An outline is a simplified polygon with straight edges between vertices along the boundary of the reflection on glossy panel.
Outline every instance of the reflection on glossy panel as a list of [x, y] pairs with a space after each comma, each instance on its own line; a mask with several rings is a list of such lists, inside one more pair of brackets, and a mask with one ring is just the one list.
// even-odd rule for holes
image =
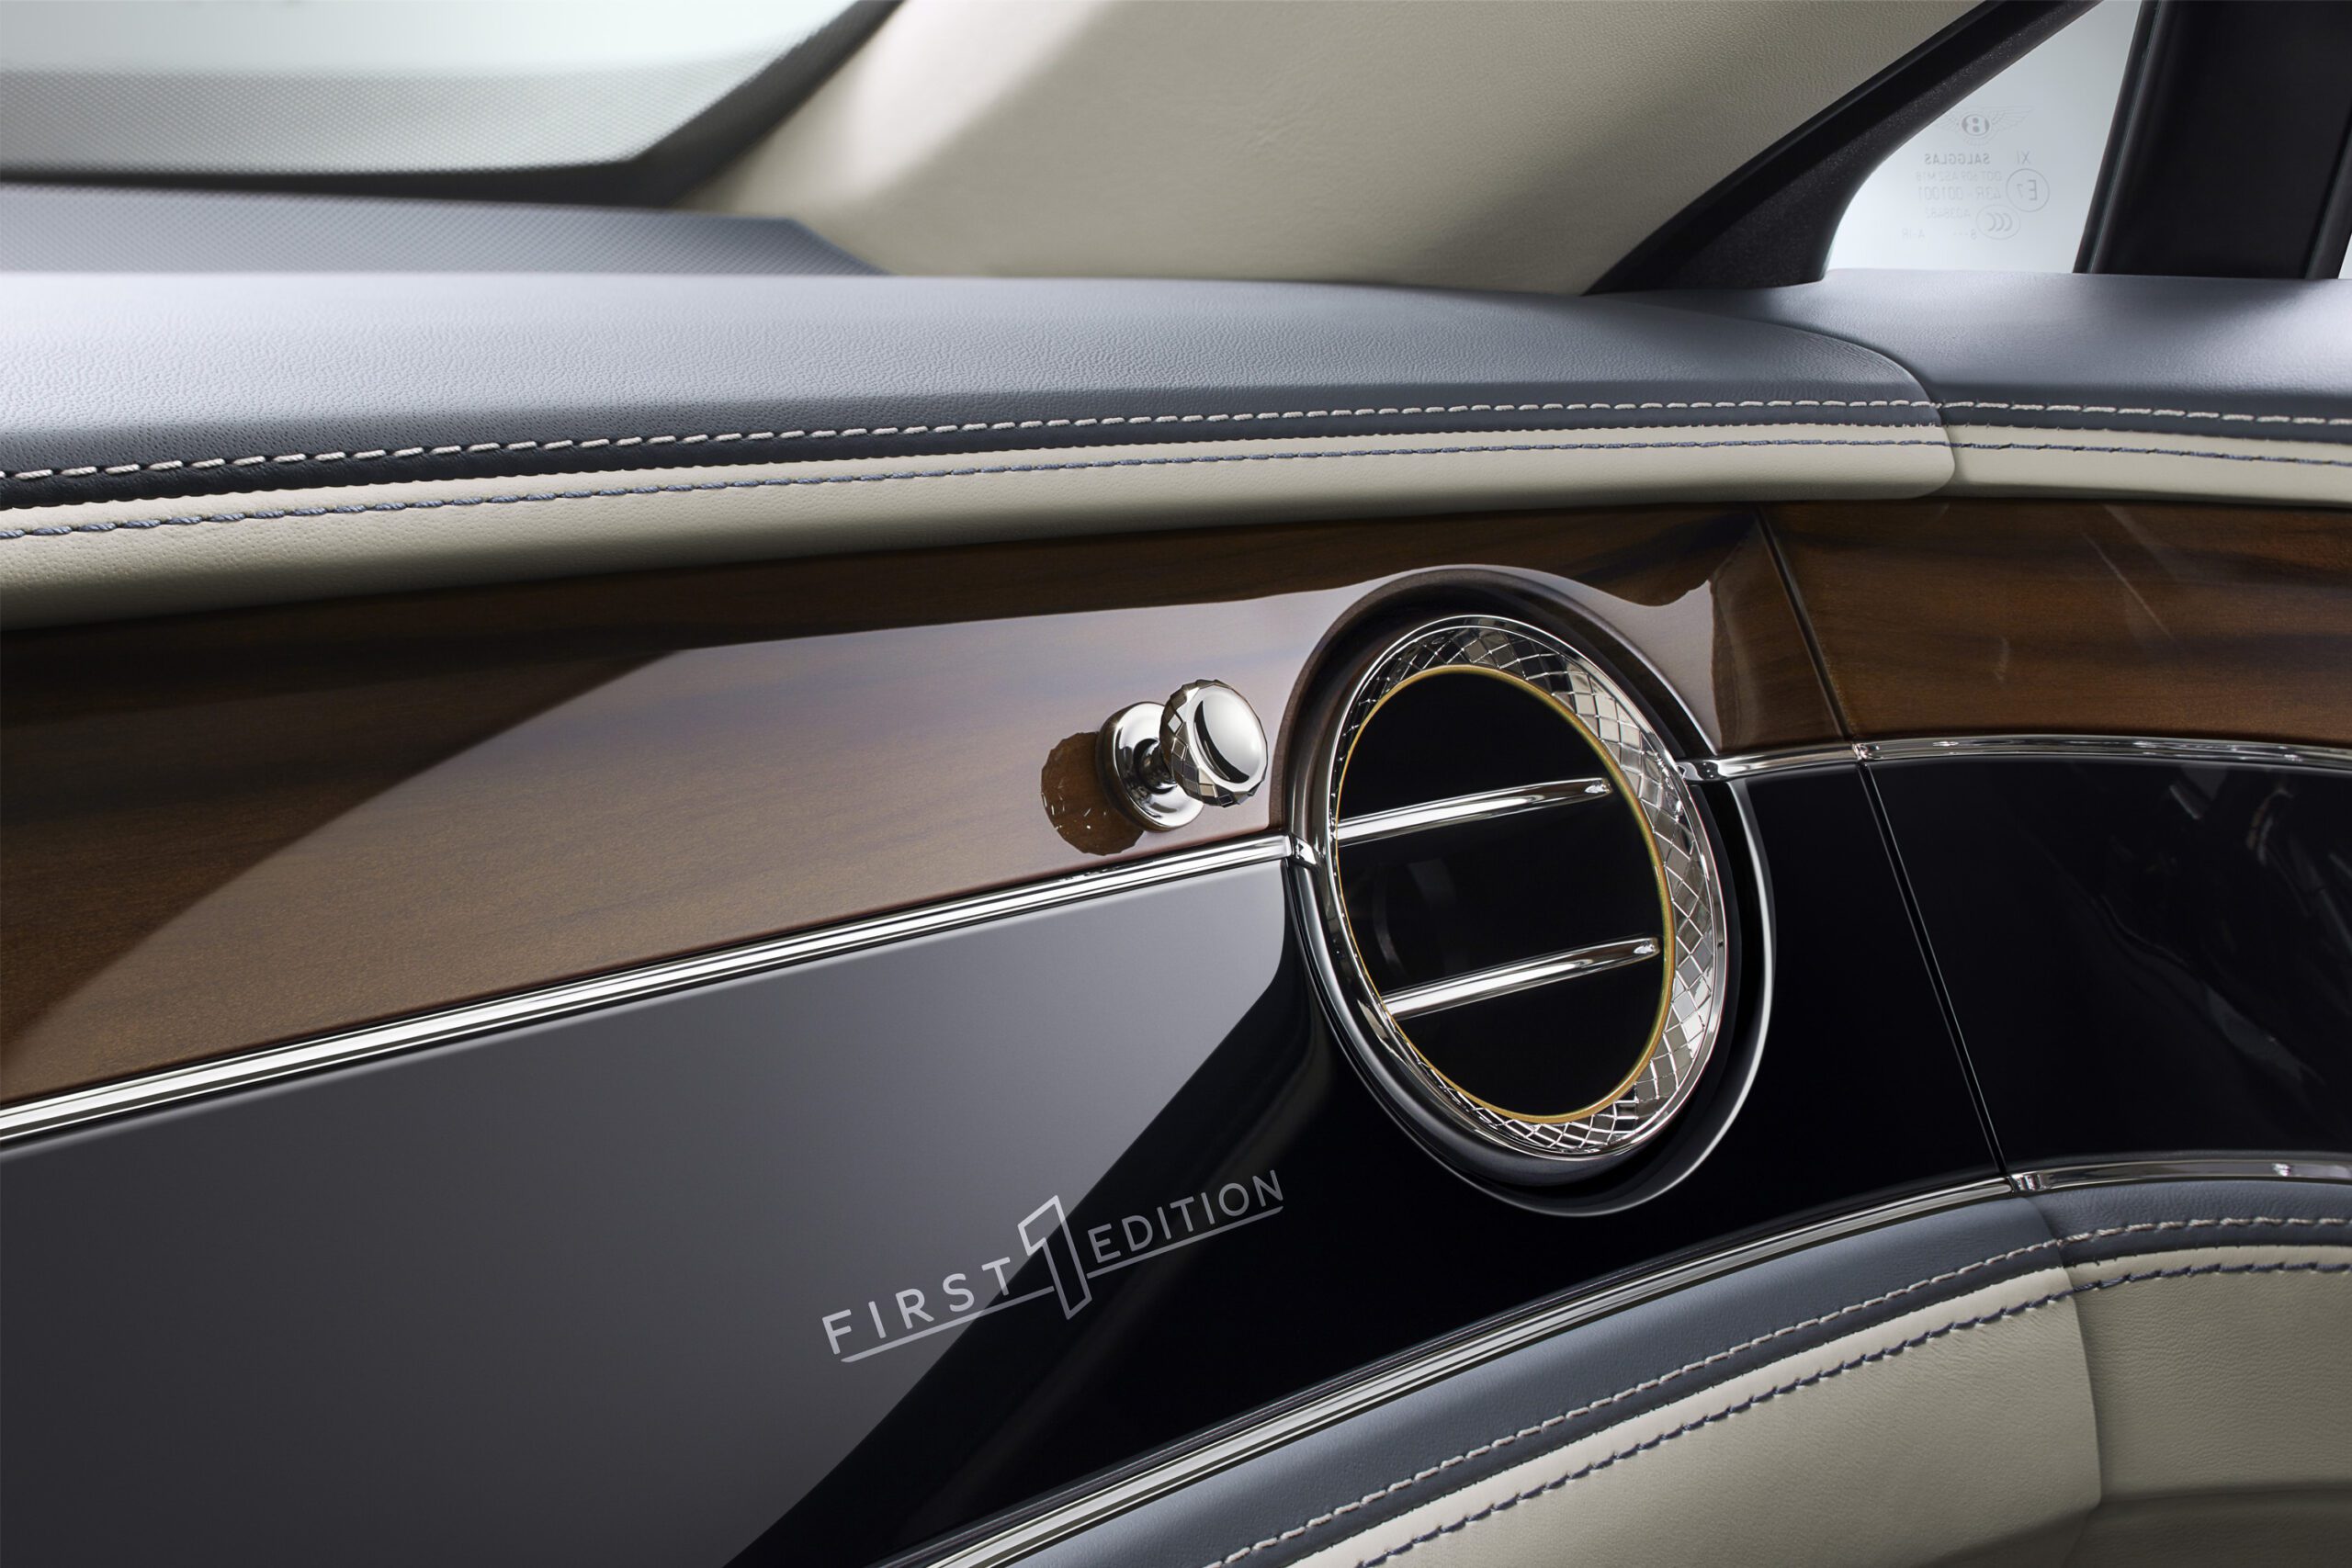
[[[1070, 1317], [1052, 1275], [1070, 1256], [1057, 1225], [1035, 1218], [1053, 1200], [1082, 1228], [1269, 1173], [1295, 1199], [1298, 1179], [1250, 1148], [1153, 1143], [1152, 1129], [1229, 1039], [1242, 1074], [1210, 1095], [1238, 1134], [1271, 1090], [1303, 1070], [1279, 869], [1268, 865], [713, 987], [11, 1148], [0, 1181], [7, 1238], [5, 1425], [45, 1435], [37, 1450], [13, 1450], [0, 1558], [22, 1562], [170, 1560], [172, 1540], [237, 1540], [243, 1563], [348, 1562], [338, 1542], [367, 1520], [368, 1562], [719, 1563], [844, 1460], [974, 1335], [987, 1355], [1034, 1363], [1164, 1286], [1156, 1275], [1218, 1249], [1279, 1247], [1286, 1213], [1097, 1280]], [[1136, 998], [1136, 982], [1180, 947], [1216, 982]]]
[[1955, 501], [1787, 504], [1772, 510], [1772, 524], [1846, 720], [1856, 738], [2013, 731], [2352, 742], [2352, 530], [2342, 512], [2124, 502]]
[[11, 1100], [379, 1018], [1263, 829], [1278, 788], [1168, 834], [1140, 835], [1102, 800], [1082, 745], [1114, 711], [1207, 676], [1235, 684], [1275, 729], [1317, 644], [1351, 606], [1420, 573], [1476, 565], [1496, 584], [1554, 595], [1634, 647], [1679, 694], [1699, 742], [1734, 750], [1821, 737], [1830, 721], [1758, 525], [1747, 514], [1685, 509], [1159, 535], [815, 559], [421, 594], [9, 635], [0, 701], [0, 955], [9, 977], [0, 1086]]
[[2352, 775], [2215, 765], [2005, 761], [1877, 765], [1875, 775], [2006, 1156], [2015, 1167], [2207, 1153], [2291, 1154], [2352, 1151]]
[[[1181, 1265], [1134, 1269], [1114, 1311], [1088, 1307], [1042, 1344], [968, 1335], [842, 1465], [739, 1560], [740, 1564], [853, 1562], [934, 1536], [1089, 1475], [1516, 1306], [1876, 1191], [1938, 1185], [1990, 1170], [1967, 1092], [1855, 777], [1775, 781], [1755, 803], [1790, 951], [1775, 981], [1771, 1036], [1754, 1090], [1721, 1144], [1683, 1184], [1632, 1210], [1607, 1215], [1551, 1215], [1492, 1197], [1447, 1173], [1382, 1111], [1306, 999], [1295, 964], [1284, 963], [1284, 987], [1207, 1062], [1072, 1224], [1082, 1246], [1125, 1247], [1157, 1222], [1115, 1194], [1205, 1188], [1204, 1169], [1279, 1171], [1283, 1215], [1234, 1240], [1187, 1248]], [[1826, 1123], [1844, 1130], [1833, 1147], [1791, 1131]]]
[[[1332, 1042], [1304, 983], [1276, 865], [1223, 873], [16, 1146], [4, 1158], [6, 1425], [44, 1435], [20, 1460], [0, 1543], [10, 1560], [169, 1557], [158, 1540], [236, 1539], [247, 1568], [345, 1560], [355, 1520], [385, 1562], [859, 1565], [984, 1521], [1477, 1322], [1651, 1263], [1881, 1197], [1984, 1175], [1988, 1157], [1855, 777], [1768, 780], [1752, 790], [1783, 940], [1768, 1043], [1751, 1096], [1715, 1150], [1683, 1184], [1625, 1213], [1560, 1216], [1509, 1201], [1449, 1173], [1391, 1121]], [[1159, 986], [1174, 953], [1189, 983]]]

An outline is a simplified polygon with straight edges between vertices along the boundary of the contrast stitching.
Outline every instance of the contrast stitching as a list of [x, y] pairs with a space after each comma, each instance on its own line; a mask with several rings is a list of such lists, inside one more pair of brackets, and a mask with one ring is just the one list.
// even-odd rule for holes
[[2330, 426], [2352, 425], [2352, 417], [2248, 413], [2214, 411], [2087, 404], [2020, 402], [1978, 400], [1948, 400], [1933, 405], [1941, 410], [1981, 409], [2024, 412], [2077, 413], [2132, 417], [2155, 417], [2240, 423]]
[[1950, 444], [1954, 450], [1979, 450], [2120, 454], [2137, 456], [2165, 456], [2243, 462], [2278, 463], [2305, 466], [2352, 467], [2352, 458], [2334, 458], [2110, 445], [2007, 442], [1996, 443], [1954, 441]]
[[1283, 1545], [1455, 1468], [1573, 1420], [1655, 1390], [1767, 1344], [2000, 1264], [2069, 1246], [2117, 1237], [2214, 1228], [2340, 1228], [2352, 1224], [2352, 1217], [2219, 1216], [2137, 1223], [2077, 1233], [2026, 1245], [1939, 1273], [1819, 1315], [1804, 1319], [1726, 1348], [1627, 1388], [1487, 1441], [1223, 1557], [1205, 1568], [1229, 1568], [1261, 1551]]
[[1222, 412], [1035, 418], [1006, 421], [956, 421], [857, 426], [494, 441], [159, 460], [0, 471], [0, 479], [20, 480], [207, 470], [295, 463], [363, 462], [436, 457], [756, 442], [815, 441], [1037, 430], [1242, 423], [1301, 420], [1477, 413], [1678, 412], [1758, 409], [1875, 409], [1973, 410], [2181, 419], [2235, 423], [2328, 427], [2352, 426], [2352, 417], [2245, 412], [2142, 406], [1993, 400], [1809, 398], [1595, 401], [1479, 402]]
[[1563, 442], [1208, 455], [1170, 457], [1138, 457], [988, 466], [920, 471], [777, 477], [551, 491], [479, 497], [458, 497], [176, 515], [162, 518], [0, 529], [0, 540], [239, 522], [774, 488], [873, 483], [1126, 468], [1508, 453], [1792, 446], [1945, 446], [1942, 438], [1736, 438], [1628, 442]]
[[[1343, 457], [1582, 449], [1620, 450], [1682, 447], [1944, 446], [1952, 450], [2059, 452], [2168, 457], [2299, 466], [2352, 467], [2352, 459], [2180, 448], [2023, 441], [1986, 442], [1914, 439], [1755, 438], [1699, 441], [1576, 442], [1359, 450], [1351, 452], [1248, 454], [999, 466], [894, 474], [795, 477], [310, 508], [266, 509], [237, 513], [183, 515], [161, 519], [0, 530], [0, 539], [168, 525], [501, 504], [780, 486], [851, 483], [1058, 471], [1080, 468]], [[634, 437], [571, 442], [491, 444], [356, 453], [288, 454], [276, 457], [35, 470], [0, 474], [0, 479], [33, 479], [267, 463], [340, 460], [437, 453], [638, 446], [758, 439], [773, 433], [715, 435]], [[1191, 420], [1312, 417], [1301, 414], [1160, 416]], [[788, 432], [786, 436], [907, 433], [880, 428], [870, 432]], [[1112, 423], [1105, 421], [1021, 422], [1024, 424]]]
[[773, 441], [776, 442], [933, 435], [1046, 429], [1261, 423], [1295, 420], [1499, 412], [1675, 412], [1743, 409], [1838, 408], [1843, 409], [1938, 408], [1927, 400], [1768, 399], [1712, 400], [1491, 402], [1202, 413], [1044, 418], [805, 429], [480, 442], [361, 450], [164, 460], [0, 472], [0, 479], [23, 480], [249, 467], [302, 462], [355, 462], [433, 457]]
[[1519, 1506], [1555, 1493], [1572, 1483], [1658, 1449], [1678, 1438], [1720, 1424], [1770, 1402], [1826, 1382], [1837, 1377], [1878, 1364], [1955, 1334], [2008, 1320], [2074, 1297], [2134, 1283], [2211, 1276], [2301, 1273], [2333, 1275], [2352, 1274], [2352, 1263], [2279, 1262], [2264, 1264], [2209, 1264], [2133, 1273], [2081, 1284], [1969, 1318], [1957, 1320], [1761, 1392], [1724, 1409], [1701, 1416], [1536, 1486], [1504, 1498], [1358, 1562], [1354, 1568], [1378, 1568], [1447, 1535], [1459, 1533]]

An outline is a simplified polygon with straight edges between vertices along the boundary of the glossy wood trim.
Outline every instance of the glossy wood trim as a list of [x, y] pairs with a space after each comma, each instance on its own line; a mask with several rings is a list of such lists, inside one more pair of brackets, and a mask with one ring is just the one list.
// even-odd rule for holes
[[2016, 732], [2177, 737], [2352, 745], [2352, 515], [2337, 511], [2119, 502], [1974, 501], [1785, 504], [1769, 517], [1845, 723], [1856, 739]]
[[1581, 616], [1634, 652], [1626, 671], [1694, 750], [1743, 750], [1829, 739], [1836, 729], [1758, 523], [1750, 513], [1687, 507], [1173, 533], [822, 558], [402, 595], [8, 635], [0, 699], [0, 956], [8, 976], [0, 1088], [17, 1100], [447, 1005], [1265, 829], [1282, 779], [1252, 801], [1148, 839], [1112, 811], [1092, 778], [1091, 736], [1114, 709], [1206, 676], [1237, 685], [1278, 735], [1332, 627], [1363, 607], [1466, 582]]

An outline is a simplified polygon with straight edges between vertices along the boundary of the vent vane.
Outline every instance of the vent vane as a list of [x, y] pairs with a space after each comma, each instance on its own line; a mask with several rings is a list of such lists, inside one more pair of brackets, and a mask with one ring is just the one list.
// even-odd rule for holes
[[1482, 1145], [1509, 1152], [1529, 1179], [1554, 1181], [1598, 1169], [1657, 1134], [1696, 1087], [1721, 1026], [1726, 987], [1722, 890], [1697, 807], [1657, 732], [1602, 671], [1554, 637], [1514, 621], [1472, 615], [1425, 626], [1384, 650], [1349, 698], [1303, 807], [1304, 826], [1318, 854], [1306, 878], [1343, 1033], [1374, 1075]]

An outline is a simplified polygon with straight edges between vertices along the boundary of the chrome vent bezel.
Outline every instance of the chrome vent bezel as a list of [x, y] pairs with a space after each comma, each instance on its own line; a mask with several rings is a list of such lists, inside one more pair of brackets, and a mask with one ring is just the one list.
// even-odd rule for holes
[[[1560, 638], [1524, 622], [1473, 614], [1428, 623], [1397, 638], [1380, 652], [1351, 692], [1302, 788], [1300, 829], [1310, 853], [1304, 877], [1321, 948], [1316, 966], [1348, 1043], [1376, 1078], [1406, 1090], [1453, 1129], [1509, 1157], [1506, 1164], [1553, 1180], [1591, 1173], [1625, 1156], [1661, 1133], [1698, 1087], [1723, 1029], [1728, 989], [1727, 922], [1720, 877], [1707, 829], [1683, 777], [1655, 727], [1606, 673]], [[1348, 920], [1339, 865], [1339, 797], [1345, 761], [1364, 724], [1389, 694], [1417, 676], [1449, 668], [1488, 671], [1515, 678], [1559, 703], [1608, 757], [1648, 828], [1670, 908], [1673, 969], [1657, 1040], [1632, 1082], [1603, 1108], [1573, 1119], [1522, 1118], [1470, 1097], [1424, 1058], [1392, 1016], [1359, 953]]]

